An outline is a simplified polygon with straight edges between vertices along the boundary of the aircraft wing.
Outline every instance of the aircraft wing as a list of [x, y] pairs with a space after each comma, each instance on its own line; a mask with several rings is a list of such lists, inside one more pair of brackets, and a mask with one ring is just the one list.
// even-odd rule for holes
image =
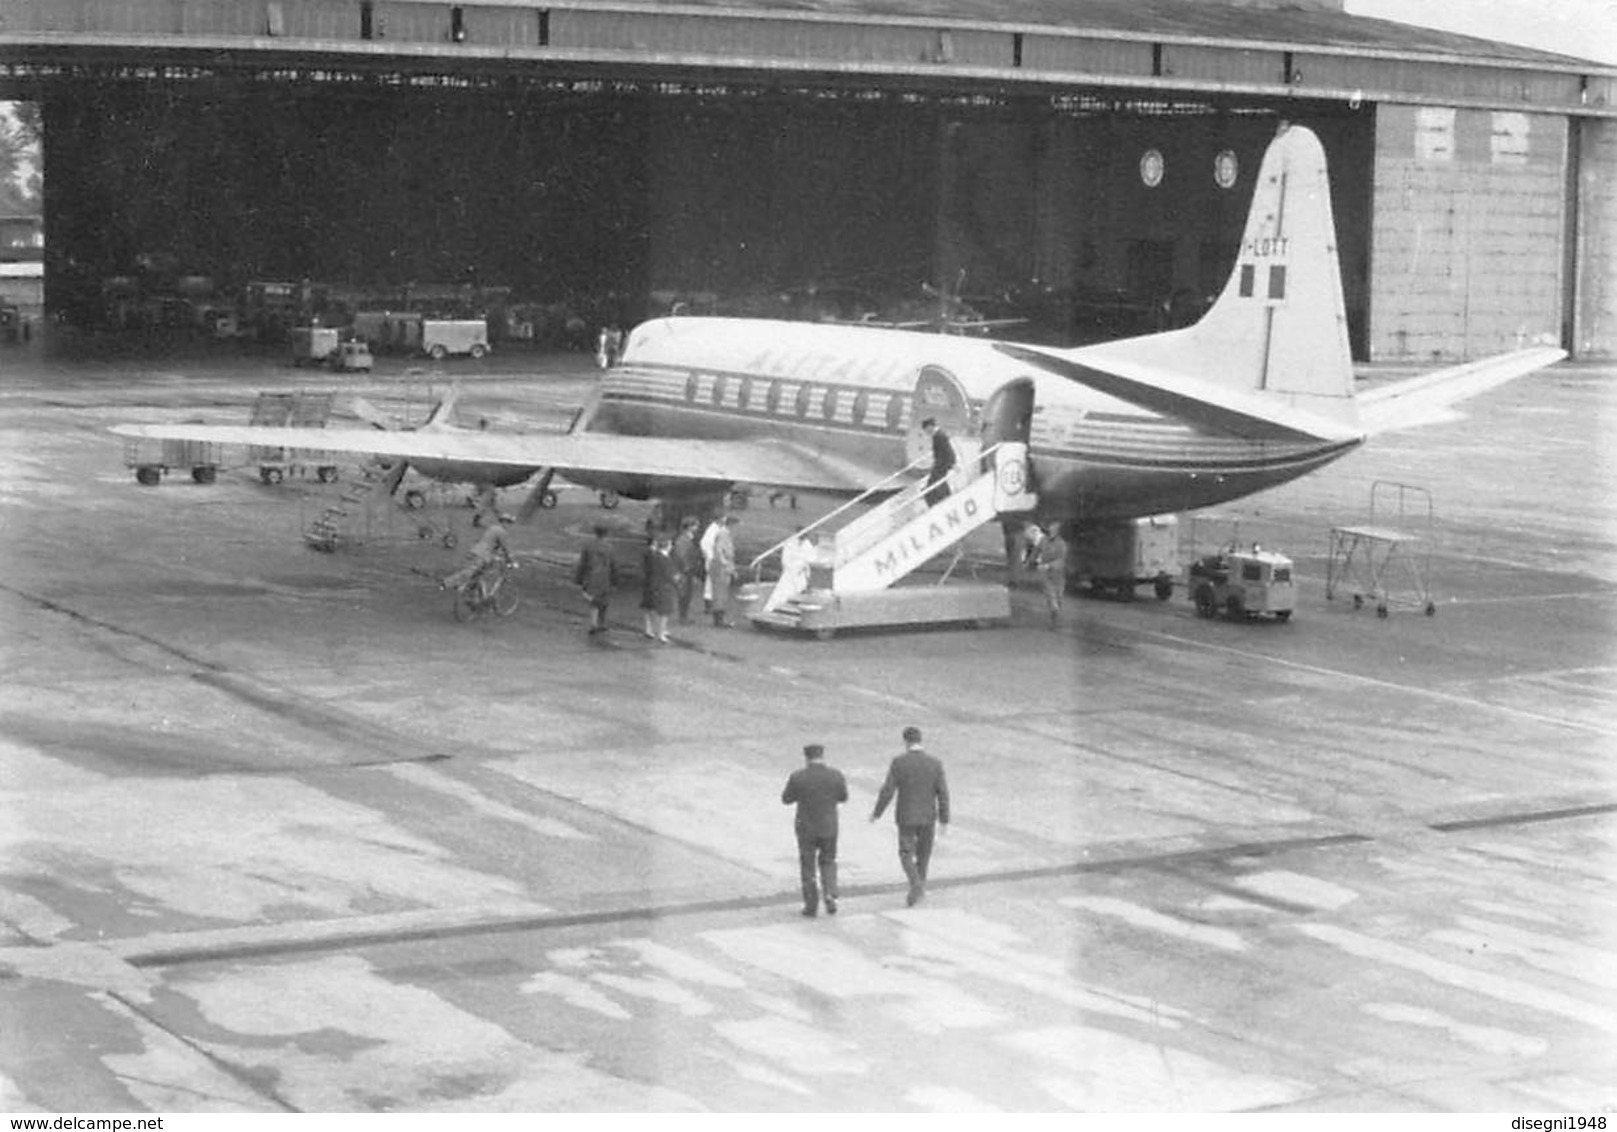
[[450, 428], [415, 431], [385, 431], [373, 428], [293, 428], [226, 425], [161, 424], [113, 426], [111, 432], [124, 437], [350, 453], [356, 455], [556, 469], [564, 477], [570, 472], [618, 474], [683, 481], [707, 481], [719, 486], [741, 483], [833, 492], [859, 492], [888, 475], [886, 469], [875, 469], [780, 441], [702, 440], [595, 433], [506, 433]]
[[1046, 351], [997, 341], [993, 348], [1020, 361], [1143, 408], [1254, 439], [1351, 441], [1359, 439], [1362, 434], [1320, 416], [1249, 393], [1122, 359], [1106, 359], [1103, 368]]
[[1359, 393], [1357, 397], [1361, 426], [1371, 435], [1445, 421], [1460, 415], [1451, 407], [1461, 401], [1563, 359], [1567, 353], [1559, 348], [1539, 347], [1522, 350], [1448, 368]]

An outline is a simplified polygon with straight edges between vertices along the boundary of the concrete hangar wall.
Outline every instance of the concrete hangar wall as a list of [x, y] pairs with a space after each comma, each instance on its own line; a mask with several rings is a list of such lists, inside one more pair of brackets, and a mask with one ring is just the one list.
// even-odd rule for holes
[[1059, 0], [893, 0], [881, 5], [536, 3], [508, 0], [0, 0], [0, 86], [47, 106], [48, 272], [100, 270], [161, 237], [177, 252], [282, 276], [424, 278], [471, 272], [488, 282], [594, 291], [742, 291], [856, 278], [880, 288], [967, 271], [968, 291], [1028, 283], [1132, 296], [1204, 294], [1234, 241], [1261, 145], [1280, 116], [1319, 128], [1330, 152], [1356, 353], [1374, 358], [1468, 357], [1547, 337], [1590, 357], [1616, 352], [1614, 73], [1574, 60], [1342, 14], [1335, 0], [1274, 7], [1203, 0], [1096, 0], [1077, 11]]

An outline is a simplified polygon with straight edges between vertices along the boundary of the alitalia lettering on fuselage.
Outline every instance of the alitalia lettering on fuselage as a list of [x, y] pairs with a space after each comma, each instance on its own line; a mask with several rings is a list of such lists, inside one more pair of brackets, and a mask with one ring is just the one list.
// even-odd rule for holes
[[945, 502], [940, 512], [929, 517], [923, 526], [918, 524], [904, 532], [874, 564], [877, 575], [882, 578], [896, 576], [901, 565], [913, 562], [923, 562], [931, 558], [949, 538], [950, 534], [977, 517], [979, 506], [976, 498], [958, 495]]

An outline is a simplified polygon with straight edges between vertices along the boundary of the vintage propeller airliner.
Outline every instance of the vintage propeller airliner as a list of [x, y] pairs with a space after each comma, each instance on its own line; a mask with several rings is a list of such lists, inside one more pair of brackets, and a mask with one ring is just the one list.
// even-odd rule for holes
[[[319, 449], [465, 467], [547, 470], [595, 490], [688, 504], [720, 498], [737, 484], [852, 497], [891, 479], [925, 451], [920, 421], [935, 417], [968, 461], [976, 445], [1025, 444], [1034, 518], [1091, 527], [1223, 503], [1287, 482], [1336, 460], [1376, 433], [1448, 418], [1452, 404], [1563, 358], [1560, 348], [1528, 348], [1355, 394], [1324, 150], [1306, 127], [1281, 126], [1263, 159], [1236, 263], [1218, 299], [1198, 323], [1185, 328], [1067, 350], [885, 328], [744, 319], [673, 317], [645, 322], [630, 332], [622, 354], [567, 433], [497, 434], [440, 422], [411, 432], [356, 428], [322, 430]], [[114, 426], [118, 435], [252, 445], [308, 446], [306, 430], [176, 424]]]

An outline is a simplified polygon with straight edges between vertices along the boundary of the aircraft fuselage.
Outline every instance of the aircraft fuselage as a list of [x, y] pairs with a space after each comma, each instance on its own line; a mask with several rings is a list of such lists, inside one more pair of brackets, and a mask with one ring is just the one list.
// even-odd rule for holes
[[[921, 456], [919, 420], [934, 415], [963, 449], [980, 440], [983, 409], [996, 390], [1020, 379], [1033, 381], [1035, 406], [1029, 430], [1030, 462], [1043, 516], [1084, 521], [1115, 519], [1204, 507], [1258, 492], [1306, 474], [1343, 455], [1358, 443], [1298, 437], [1253, 439], [1148, 410], [1022, 365], [984, 341], [894, 330], [741, 320], [671, 319], [637, 328], [623, 362], [605, 374], [591, 432], [787, 444], [866, 469], [872, 484]], [[630, 495], [666, 495], [674, 485], [612, 477], [611, 488]]]

